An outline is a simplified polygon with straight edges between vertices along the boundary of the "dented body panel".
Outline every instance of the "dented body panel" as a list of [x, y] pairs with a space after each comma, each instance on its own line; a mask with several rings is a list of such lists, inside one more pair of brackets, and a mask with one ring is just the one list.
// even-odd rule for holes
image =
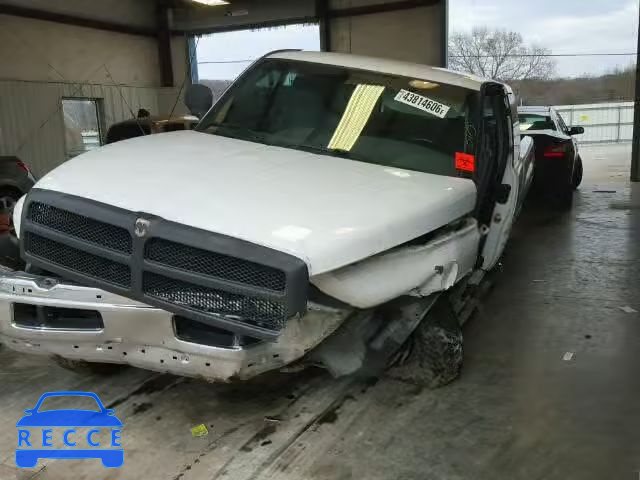
[[435, 292], [449, 289], [462, 278], [471, 273], [475, 265], [480, 237], [480, 233], [476, 221], [468, 218], [459, 228], [440, 234], [425, 244], [400, 247], [341, 269], [313, 277], [310, 281], [323, 292], [355, 307], [366, 308], [375, 306], [403, 295], [427, 296]]
[[[224, 382], [236, 379], [247, 379], [264, 372], [282, 367], [297, 360], [331, 334], [353, 311], [310, 304], [306, 315], [290, 320], [276, 342], [260, 342], [246, 346], [234, 345], [227, 348], [190, 342], [177, 337], [173, 314], [99, 289], [70, 284], [45, 277], [10, 272], [0, 274], [0, 341], [12, 349], [26, 353], [59, 356], [73, 360], [93, 362], [125, 364], [151, 370]], [[65, 309], [86, 309], [99, 312], [105, 326], [99, 329], [57, 328], [52, 324], [26, 327], [18, 325], [14, 314], [15, 304], [49, 307], [61, 312]]]
[[[36, 185], [36, 189], [52, 191], [84, 198], [134, 212], [140, 212], [184, 225], [233, 237], [294, 255], [307, 263], [310, 275], [327, 272], [381, 252], [436, 229], [472, 211], [476, 200], [476, 190], [472, 180], [404, 170], [191, 131], [181, 131], [126, 140], [84, 154], [67, 162], [43, 177]], [[169, 191], [180, 191], [179, 201], [166, 200]], [[96, 188], [94, 182], [97, 177], [109, 188]], [[184, 175], [186, 170], [196, 175]]]
[[[338, 308], [309, 303], [307, 313], [301, 317], [291, 318], [275, 342], [262, 342], [247, 346], [238, 345], [228, 348], [205, 345], [183, 340], [177, 334], [173, 314], [100, 289], [81, 286], [50, 278], [22, 273], [0, 273], [0, 341], [15, 350], [27, 353], [59, 356], [73, 360], [125, 364], [146, 369], [225, 382], [234, 379], [247, 379], [264, 372], [284, 367], [299, 360], [333, 334], [354, 312], [371, 308], [403, 295], [425, 297], [450, 288], [473, 270], [480, 234], [476, 221], [469, 218], [423, 244], [404, 246], [328, 274], [312, 276], [311, 283], [324, 292], [348, 305]], [[61, 309], [84, 309], [99, 312], [105, 328], [90, 330], [56, 328], [50, 325], [26, 328], [16, 323], [14, 313], [15, 304], [31, 305]]]

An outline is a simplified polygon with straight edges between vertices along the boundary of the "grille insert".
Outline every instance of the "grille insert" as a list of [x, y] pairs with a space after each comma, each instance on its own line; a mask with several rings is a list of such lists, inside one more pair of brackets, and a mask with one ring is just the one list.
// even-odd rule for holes
[[129, 267], [68, 246], [40, 236], [31, 232], [26, 232], [24, 239], [24, 248], [30, 254], [67, 269], [84, 274], [94, 279], [101, 280], [122, 287], [129, 287], [131, 282], [131, 276]]
[[163, 239], [156, 238], [149, 241], [145, 247], [145, 258], [157, 263], [187, 271], [194, 272], [235, 282], [276, 291], [285, 291], [286, 278], [284, 272], [278, 269], [222, 254], [203, 250]]
[[143, 278], [143, 291], [148, 296], [178, 305], [185, 308], [207, 314], [221, 315], [230, 319], [241, 321], [272, 330], [279, 330], [284, 327], [286, 318], [284, 305], [276, 301], [251, 297], [240, 294], [231, 293], [185, 282], [145, 271]]
[[28, 218], [35, 223], [51, 229], [112, 250], [131, 254], [132, 248], [132, 237], [126, 229], [105, 223], [62, 209], [38, 202], [32, 202], [29, 207]]

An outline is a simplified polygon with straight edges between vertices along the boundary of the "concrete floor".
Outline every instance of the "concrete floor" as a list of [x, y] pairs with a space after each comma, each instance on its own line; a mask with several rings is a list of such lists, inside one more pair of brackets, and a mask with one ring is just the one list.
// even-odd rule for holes
[[[389, 378], [368, 382], [331, 379], [321, 373], [308, 371], [295, 375], [273, 375], [242, 385], [217, 385], [130, 369], [109, 378], [85, 377], [61, 370], [44, 359], [0, 351], [0, 479], [214, 479], [402, 479], [510, 479], [639, 479], [640, 456], [640, 313], [625, 313], [620, 307], [629, 306], [640, 312], [640, 189], [632, 193], [628, 182], [629, 146], [583, 147], [585, 179], [571, 212], [559, 214], [532, 203], [518, 222], [504, 260], [504, 268], [481, 311], [465, 327], [465, 368], [459, 381], [438, 391], [424, 391]], [[50, 460], [29, 471], [15, 468], [16, 424], [24, 409], [32, 407], [42, 392], [62, 389], [95, 391], [124, 423], [125, 466], [118, 470], [105, 470], [97, 460]], [[202, 422], [208, 426], [209, 435], [193, 439], [189, 428]], [[568, 352], [575, 354], [569, 362], [562, 357]]]

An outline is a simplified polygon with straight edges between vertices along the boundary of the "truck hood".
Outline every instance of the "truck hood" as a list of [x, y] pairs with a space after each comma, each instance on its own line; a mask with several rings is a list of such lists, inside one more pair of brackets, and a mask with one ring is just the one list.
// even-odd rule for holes
[[311, 275], [327, 272], [389, 249], [440, 227], [472, 211], [476, 201], [476, 188], [471, 180], [415, 172], [196, 132], [183, 131], [137, 138], [112, 144], [72, 159], [43, 177], [35, 187], [83, 197], [132, 211], [156, 215], [171, 221], [235, 237], [291, 254], [306, 261]]

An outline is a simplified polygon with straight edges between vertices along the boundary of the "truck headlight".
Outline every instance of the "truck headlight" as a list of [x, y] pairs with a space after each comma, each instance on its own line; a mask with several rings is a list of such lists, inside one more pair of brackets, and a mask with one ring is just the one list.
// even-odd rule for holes
[[20, 238], [20, 227], [22, 212], [25, 200], [27, 195], [25, 194], [15, 203], [13, 211], [12, 218], [13, 223], [17, 238]]

